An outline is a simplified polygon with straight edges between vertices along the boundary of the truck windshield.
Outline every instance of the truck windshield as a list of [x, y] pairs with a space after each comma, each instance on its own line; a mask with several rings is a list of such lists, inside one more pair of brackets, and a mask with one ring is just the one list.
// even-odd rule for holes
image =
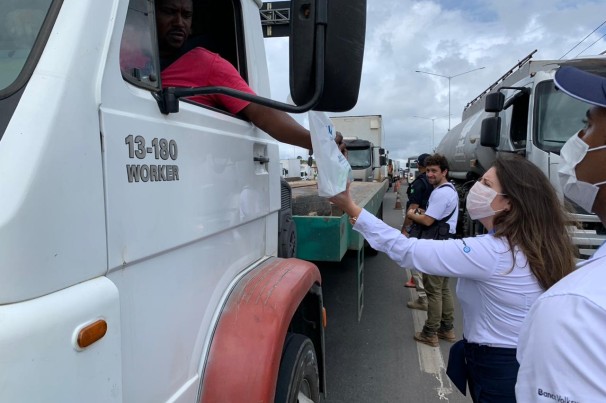
[[353, 169], [360, 168], [368, 168], [371, 164], [371, 153], [370, 149], [348, 149], [348, 160], [350, 164]]
[[14, 83], [24, 70], [42, 26], [53, 0], [23, 0], [3, 2], [0, 29], [0, 94], [4, 95], [6, 90]]
[[417, 162], [415, 161], [411, 162], [410, 161], [409, 168], [412, 169], [417, 169], [418, 167]]
[[534, 133], [535, 143], [538, 147], [546, 151], [558, 153], [565, 142], [575, 133], [582, 129], [584, 125], [583, 120], [589, 107], [588, 104], [571, 97], [561, 91], [557, 90], [553, 81], [546, 81], [538, 84], [536, 92], [535, 109]]

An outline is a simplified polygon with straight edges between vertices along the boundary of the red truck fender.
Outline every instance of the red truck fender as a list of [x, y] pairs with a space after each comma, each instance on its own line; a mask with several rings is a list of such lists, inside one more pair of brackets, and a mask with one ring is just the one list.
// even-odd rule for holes
[[321, 283], [321, 276], [316, 266], [309, 262], [297, 259], [281, 259], [275, 258], [253, 270], [242, 278], [231, 293], [223, 309], [214, 333], [203, 377], [200, 402], [273, 402], [284, 340], [295, 311], [313, 286]]

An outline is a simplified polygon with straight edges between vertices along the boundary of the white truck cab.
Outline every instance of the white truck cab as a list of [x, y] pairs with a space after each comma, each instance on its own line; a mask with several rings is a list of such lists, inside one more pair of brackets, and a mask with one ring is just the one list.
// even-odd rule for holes
[[[288, 189], [281, 186], [278, 143], [242, 117], [191, 102], [182, 97], [201, 89], [162, 89], [152, 0], [11, 0], [3, 2], [0, 29], [0, 292], [0, 401], [7, 402], [196, 402], [286, 401], [299, 395], [317, 402], [325, 389], [322, 292], [319, 271], [313, 264], [286, 256], [279, 258], [282, 211], [290, 206]], [[260, 0], [194, 1], [194, 36], [202, 44], [231, 62], [256, 93], [247, 100], [298, 113], [313, 108], [336, 111], [349, 109], [356, 103], [364, 41], [365, 0], [294, 0], [291, 9], [291, 83], [298, 108], [268, 100], [269, 84], [259, 12]], [[344, 37], [359, 44], [354, 51], [340, 44]], [[206, 88], [206, 92], [230, 93], [229, 89]], [[334, 58], [350, 57], [350, 63], [336, 63]]]

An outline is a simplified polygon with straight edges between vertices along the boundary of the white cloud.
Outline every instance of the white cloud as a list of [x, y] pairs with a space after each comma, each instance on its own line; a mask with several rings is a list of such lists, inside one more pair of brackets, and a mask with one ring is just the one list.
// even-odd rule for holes
[[[603, 0], [466, 0], [417, 1], [409, 0], [367, 0], [367, 28], [364, 65], [358, 104], [344, 115], [361, 115], [382, 114], [386, 133], [386, 145], [392, 158], [404, 158], [431, 150], [432, 120], [412, 118], [413, 116], [440, 117], [434, 121], [436, 146], [448, 129], [448, 79], [414, 72], [420, 70], [452, 76], [481, 67], [486, 68], [451, 79], [451, 127], [459, 122], [463, 107], [526, 55], [537, 48], [534, 59], [558, 59], [605, 20]], [[288, 39], [267, 39], [266, 46], [274, 99], [284, 100], [288, 93]], [[567, 56], [572, 58], [606, 33], [606, 24]], [[606, 40], [602, 38], [582, 55], [597, 54], [606, 50]], [[292, 155], [292, 147], [284, 147], [288, 152], [288, 156]], [[305, 123], [304, 118], [295, 116], [300, 122]]]

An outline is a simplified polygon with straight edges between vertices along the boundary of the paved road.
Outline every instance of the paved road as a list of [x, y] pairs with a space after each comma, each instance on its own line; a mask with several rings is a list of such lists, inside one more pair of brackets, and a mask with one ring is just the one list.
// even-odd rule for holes
[[[427, 313], [408, 309], [405, 303], [415, 297], [416, 291], [402, 287], [408, 273], [399, 267], [383, 253], [365, 259], [365, 305], [361, 322], [356, 321], [355, 269], [345, 261], [340, 264], [322, 264], [320, 268], [323, 278], [324, 300], [328, 315], [328, 325], [326, 333], [328, 394], [324, 401], [328, 403], [347, 402], [450, 402], [454, 403], [471, 402], [470, 398], [462, 395], [450, 382], [444, 371], [451, 343], [440, 341], [440, 348], [434, 348], [415, 342], [413, 338], [414, 332], [421, 330]], [[402, 210], [395, 210], [396, 194], [390, 189], [385, 197], [383, 209], [384, 219], [390, 225], [400, 228], [403, 221]], [[457, 336], [461, 336], [461, 314], [457, 303], [455, 328]], [[400, 194], [405, 195], [405, 189], [401, 189]], [[405, 196], [400, 202], [405, 206]], [[451, 280], [454, 290], [455, 280]]]

